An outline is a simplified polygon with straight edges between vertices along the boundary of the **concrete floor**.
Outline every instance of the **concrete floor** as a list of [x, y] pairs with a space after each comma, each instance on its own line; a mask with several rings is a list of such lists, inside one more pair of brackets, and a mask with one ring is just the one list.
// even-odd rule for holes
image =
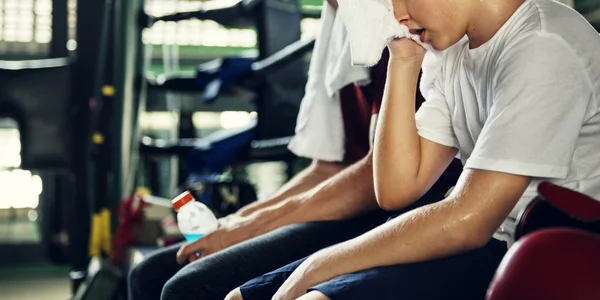
[[0, 299], [5, 300], [65, 300], [69, 299], [70, 293], [70, 284], [67, 276], [49, 275], [42, 276], [19, 276], [15, 278], [0, 278]]

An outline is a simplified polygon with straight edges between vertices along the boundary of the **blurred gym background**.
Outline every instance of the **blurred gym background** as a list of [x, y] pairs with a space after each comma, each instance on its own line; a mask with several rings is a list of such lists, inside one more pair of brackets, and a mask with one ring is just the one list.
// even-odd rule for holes
[[[69, 273], [73, 271], [72, 266], [63, 258], [49, 258], [48, 251], [57, 251], [52, 244], [68, 244], [70, 236], [65, 221], [70, 213], [85, 214], [90, 210], [69, 210], [59, 206], [68, 204], [55, 199], [61, 197], [78, 197], [62, 188], [58, 173], [23, 169], [21, 157], [21, 137], [17, 120], [0, 109], [0, 299], [8, 300], [47, 299], [67, 299], [72, 296], [72, 285]], [[0, 0], [0, 61], [28, 61], [61, 57], [76, 58], [82, 39], [97, 39], [103, 18], [108, 12], [102, 10], [107, 1], [47, 0]], [[192, 76], [198, 65], [217, 58], [244, 52], [252, 53], [258, 51], [257, 28], [228, 28], [212, 20], [193, 18], [179, 21], [158, 21], [151, 26], [141, 29], [142, 55], [146, 61], [142, 74], [149, 78], [155, 78], [165, 74], [186, 74]], [[226, 97], [210, 104], [188, 100], [197, 96], [166, 92], [149, 100], [139, 115], [139, 125], [142, 135], [165, 140], [172, 140], [178, 138], [182, 116], [193, 124], [194, 138], [202, 138], [221, 129], [243, 128], [256, 119], [256, 109], [249, 103]], [[247, 164], [241, 171], [254, 187], [258, 195], [267, 195], [277, 189], [286, 179], [287, 163], [275, 161]], [[145, 185], [144, 180], [153, 180], [156, 184], [154, 194], [171, 198], [177, 186], [178, 157], [160, 157], [147, 160], [145, 167], [153, 166], [154, 178], [150, 179], [140, 163], [138, 185]], [[162, 16], [175, 13], [231, 5], [237, 1], [217, 0], [210, 3], [191, 0], [146, 0], [142, 8], [148, 16]], [[317, 0], [305, 0], [300, 4], [306, 9], [316, 11], [316, 16], [301, 19], [301, 37], [309, 40], [319, 27], [318, 13], [321, 3]], [[142, 3], [128, 5], [114, 1], [123, 10], [134, 10]], [[95, 66], [86, 71], [83, 65], [82, 76], [96, 77]], [[89, 54], [92, 63], [98, 55], [97, 51]], [[112, 15], [112, 23], [126, 16]], [[100, 44], [92, 42], [85, 51]], [[90, 28], [89, 32], [78, 32]], [[73, 151], [83, 151], [80, 147]]]
[[[302, 95], [313, 39], [319, 27], [320, 0], [144, 0], [0, 0], [0, 300], [103, 299], [90, 296], [90, 281], [95, 275], [89, 262], [96, 252], [90, 242], [100, 231], [94, 223], [102, 211], [109, 211], [110, 238], [118, 227], [119, 205], [139, 188], [149, 190], [151, 195], [168, 199], [184, 188], [197, 189], [201, 197], [215, 197], [206, 193], [207, 187], [226, 183], [230, 188], [250, 187], [249, 197], [240, 196], [236, 205], [269, 195], [308, 162], [289, 155], [284, 149], [295, 125], [295, 116]], [[600, 25], [600, 0], [577, 0], [567, 3], [584, 14], [593, 25]], [[146, 247], [165, 235], [164, 224], [154, 226], [158, 233], [147, 238]], [[223, 149], [237, 149], [224, 159], [220, 144], [234, 143]], [[291, 68], [293, 76], [282, 76], [281, 69]], [[170, 213], [157, 212], [161, 218]], [[114, 284], [108, 274], [107, 284]]]

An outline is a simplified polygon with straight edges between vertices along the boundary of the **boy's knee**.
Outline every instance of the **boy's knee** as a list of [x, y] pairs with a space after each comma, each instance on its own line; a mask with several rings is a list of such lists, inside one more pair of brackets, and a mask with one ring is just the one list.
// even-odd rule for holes
[[243, 298], [241, 292], [239, 288], [237, 288], [233, 290], [226, 296], [225, 300], [243, 300]]
[[330, 300], [330, 298], [324, 294], [319, 291], [312, 291], [297, 299], [298, 300]]

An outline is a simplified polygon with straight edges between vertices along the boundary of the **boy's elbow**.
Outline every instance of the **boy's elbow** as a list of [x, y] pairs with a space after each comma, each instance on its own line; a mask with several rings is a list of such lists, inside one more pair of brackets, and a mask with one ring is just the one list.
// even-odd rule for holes
[[400, 193], [378, 192], [376, 196], [379, 207], [384, 210], [388, 211], [392, 211], [402, 209], [414, 202], [414, 198], [409, 195], [405, 193]]
[[465, 252], [481, 248], [485, 246], [489, 241], [491, 237], [484, 234], [479, 230], [475, 230], [468, 228], [470, 229], [462, 230], [454, 234], [452, 238], [458, 245], [460, 251]]
[[453, 231], [454, 233], [454, 238], [458, 240], [462, 246], [464, 251], [470, 251], [484, 247], [490, 240], [496, 230], [491, 228], [498, 228], [486, 222], [482, 222], [476, 218], [468, 218], [467, 215], [471, 215], [471, 212], [467, 212], [456, 218], [464, 221], [457, 223], [460, 227]]
[[[386, 180], [386, 177], [382, 176], [375, 176], [375, 192], [378, 204], [383, 210], [397, 210], [402, 209], [418, 200], [426, 191], [422, 187], [423, 185], [419, 183], [417, 179], [411, 180], [400, 180], [396, 179], [392, 180]], [[382, 179], [384, 180], [377, 180]]]
[[394, 202], [383, 197], [377, 197], [377, 201], [380, 208], [387, 211], [392, 211], [397, 210], [399, 209], [397, 203], [394, 203]]

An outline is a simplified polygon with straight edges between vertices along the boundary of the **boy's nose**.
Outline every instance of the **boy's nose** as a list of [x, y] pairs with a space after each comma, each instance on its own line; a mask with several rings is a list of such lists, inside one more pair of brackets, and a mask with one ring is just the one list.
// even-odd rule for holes
[[405, 0], [392, 0], [394, 12], [395, 17], [401, 24], [406, 25], [410, 19], [410, 17], [407, 11], [406, 6]]

